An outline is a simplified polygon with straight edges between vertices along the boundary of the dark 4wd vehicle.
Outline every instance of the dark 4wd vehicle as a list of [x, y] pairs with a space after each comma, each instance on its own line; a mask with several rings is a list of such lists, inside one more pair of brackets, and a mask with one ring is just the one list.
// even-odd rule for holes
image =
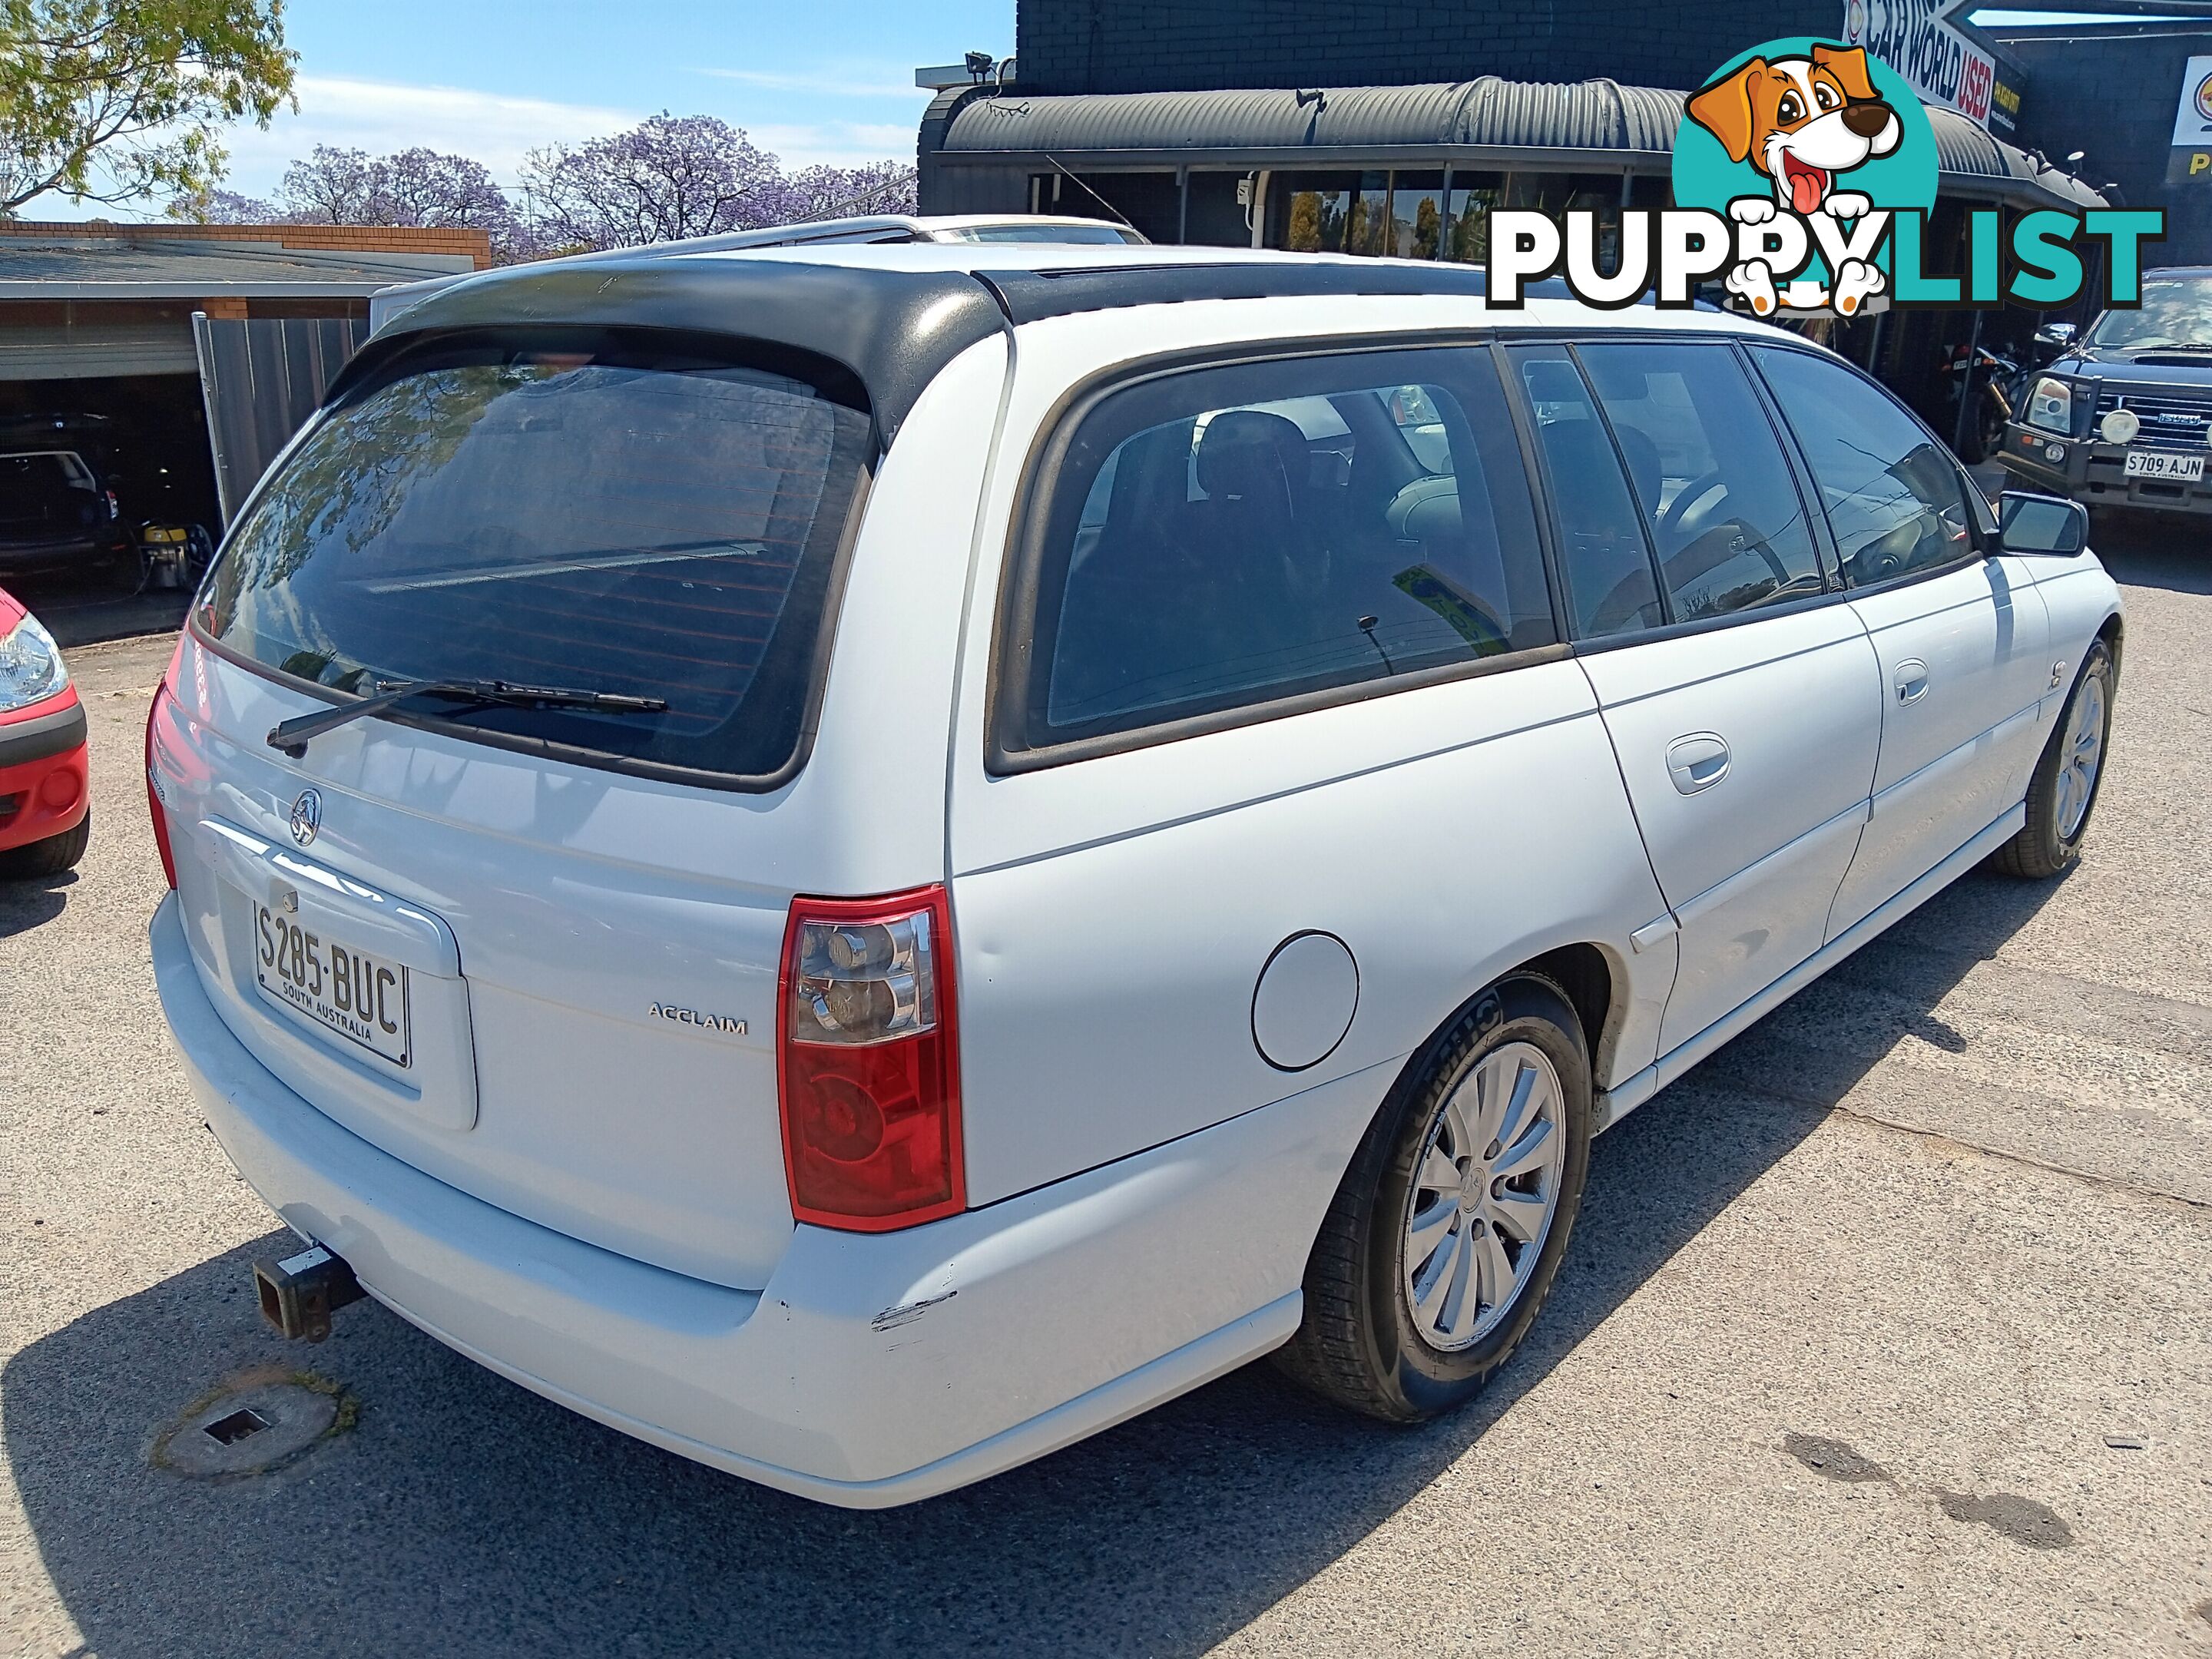
[[41, 416], [0, 419], [0, 574], [62, 570], [113, 570], [128, 560], [135, 570], [137, 544], [108, 478], [104, 421], [94, 416]]
[[2053, 325], [2038, 337], [2063, 345], [2063, 356], [2027, 379], [2017, 416], [2007, 425], [2000, 459], [2009, 471], [2039, 489], [2066, 495], [2089, 505], [2212, 514], [2212, 486], [2204, 475], [2212, 453], [2212, 267], [2160, 269], [2145, 273], [2140, 308], [2108, 310], [2077, 340], [2065, 324]]

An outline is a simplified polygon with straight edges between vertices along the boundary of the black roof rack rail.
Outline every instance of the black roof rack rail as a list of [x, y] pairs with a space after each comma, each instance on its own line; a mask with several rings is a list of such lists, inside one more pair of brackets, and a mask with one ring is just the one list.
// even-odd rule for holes
[[[1133, 306], [1201, 300], [1346, 295], [1455, 295], [1480, 298], [1486, 295], [1486, 272], [1476, 266], [1375, 260], [1294, 262], [1225, 259], [1218, 263], [1115, 264], [1038, 270], [977, 270], [975, 278], [992, 289], [1012, 322], [1019, 325], [1050, 317]], [[1571, 298], [1564, 283], [1553, 279], [1526, 285], [1523, 291], [1533, 297]]]

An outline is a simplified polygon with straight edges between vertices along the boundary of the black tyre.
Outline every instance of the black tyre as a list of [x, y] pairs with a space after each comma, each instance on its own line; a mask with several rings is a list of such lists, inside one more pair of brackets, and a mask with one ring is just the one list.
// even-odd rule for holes
[[2110, 650], [2101, 640], [2091, 647], [2031, 781], [2026, 800], [2027, 815], [2025, 827], [1993, 855], [1992, 864], [2003, 872], [2026, 878], [2049, 878], [2069, 868], [2078, 859], [2094, 811], [2105, 769], [2115, 689], [2114, 663]]
[[89, 843], [91, 815], [88, 808], [85, 816], [73, 830], [0, 853], [0, 879], [26, 879], [56, 876], [75, 867], [82, 859]]
[[1422, 1421], [1469, 1401], [1517, 1346], [1547, 1295], [1577, 1212], [1587, 1168], [1592, 1089], [1588, 1046], [1577, 1016], [1564, 993], [1547, 979], [1526, 975], [1510, 977], [1483, 994], [1434, 1045], [1428, 1060], [1395, 1091], [1371, 1124], [1340, 1184], [1314, 1248], [1304, 1279], [1304, 1322], [1277, 1361], [1297, 1381], [1346, 1407], [1389, 1422]]

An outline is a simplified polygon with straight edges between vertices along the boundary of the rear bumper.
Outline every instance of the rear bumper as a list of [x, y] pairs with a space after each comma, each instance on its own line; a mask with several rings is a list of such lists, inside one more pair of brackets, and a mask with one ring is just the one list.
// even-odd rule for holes
[[74, 830], [88, 809], [87, 720], [81, 706], [73, 701], [65, 708], [0, 725], [0, 853]]
[[1316, 1090], [1119, 1164], [927, 1226], [878, 1236], [802, 1226], [761, 1292], [713, 1285], [599, 1249], [485, 1204], [375, 1149], [327, 1118], [262, 1067], [224, 1026], [201, 984], [171, 896], [150, 928], [157, 983], [176, 1042], [211, 1128], [241, 1173], [290, 1227], [343, 1256], [374, 1297], [436, 1338], [515, 1382], [618, 1430], [733, 1474], [823, 1502], [872, 1509], [915, 1501], [990, 1476], [1120, 1422], [1279, 1346], [1297, 1326], [1304, 1260], [1337, 1179], [1388, 1079], [1374, 1072]]

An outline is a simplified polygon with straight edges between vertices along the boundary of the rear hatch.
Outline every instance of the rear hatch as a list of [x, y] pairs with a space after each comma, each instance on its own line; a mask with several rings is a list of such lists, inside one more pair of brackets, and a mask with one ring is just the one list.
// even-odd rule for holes
[[[320, 416], [236, 527], [195, 609], [175, 679], [176, 744], [191, 757], [170, 811], [182, 905], [203, 981], [228, 1024], [272, 1071], [337, 1121], [442, 1181], [571, 1235], [714, 1282], [757, 1288], [792, 1230], [776, 1107], [775, 1001], [788, 902], [821, 877], [803, 796], [805, 753], [822, 691], [839, 567], [875, 441], [864, 394], [822, 360], [662, 333], [566, 329], [443, 335], [395, 356]], [[281, 750], [268, 741], [276, 724], [428, 680], [516, 684], [629, 699], [612, 709], [420, 693]]]
[[0, 544], [27, 544], [81, 540], [91, 536], [107, 518], [106, 503], [90, 469], [76, 453], [61, 449], [0, 454]]

